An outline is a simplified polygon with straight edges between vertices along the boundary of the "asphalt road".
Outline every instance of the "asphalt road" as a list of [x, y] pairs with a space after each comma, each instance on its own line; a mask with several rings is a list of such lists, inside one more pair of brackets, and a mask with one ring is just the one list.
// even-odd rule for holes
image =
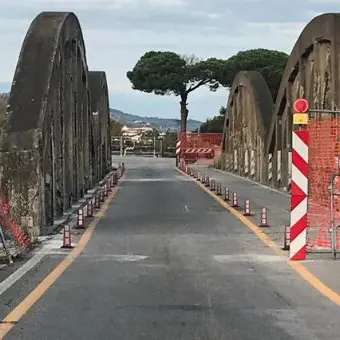
[[[13, 328], [4, 339], [57, 340], [69, 339], [90, 340], [98, 339], [119, 340], [143, 339], [148, 340], [202, 340], [212, 339], [216, 340], [339, 339], [340, 329], [339, 319], [340, 315], [339, 308], [318, 293], [296, 273], [285, 261], [263, 245], [252, 232], [189, 179], [180, 174], [173, 166], [173, 160], [131, 158], [126, 160], [128, 173], [106, 217], [100, 221], [87, 247], [71, 266]], [[0, 302], [0, 315], [2, 319], [64, 256], [56, 253], [46, 257], [36, 269], [30, 272], [2, 296]]]

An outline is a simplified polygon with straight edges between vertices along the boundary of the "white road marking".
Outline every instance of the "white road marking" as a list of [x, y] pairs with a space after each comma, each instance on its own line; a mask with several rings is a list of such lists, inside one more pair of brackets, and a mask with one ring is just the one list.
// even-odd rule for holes
[[258, 262], [284, 262], [288, 260], [285, 257], [277, 255], [273, 255], [251, 254], [235, 254], [233, 255], [214, 255], [213, 258], [217, 261], [221, 263], [240, 262], [247, 262], [251, 261]]
[[0, 284], [0, 296], [20, 279], [29, 271], [41, 261], [49, 251], [48, 249], [42, 249], [44, 250], [39, 252], [35, 255], [23, 265], [20, 267], [8, 277], [3, 281]]
[[[78, 257], [81, 258], [87, 258], [100, 259], [105, 260], [110, 259], [114, 261], [121, 262], [136, 262], [144, 260], [149, 257], [148, 256], [136, 255], [123, 255], [103, 254], [82, 254]], [[65, 255], [65, 251], [63, 250], [57, 250], [53, 251], [49, 251], [48, 255]]]

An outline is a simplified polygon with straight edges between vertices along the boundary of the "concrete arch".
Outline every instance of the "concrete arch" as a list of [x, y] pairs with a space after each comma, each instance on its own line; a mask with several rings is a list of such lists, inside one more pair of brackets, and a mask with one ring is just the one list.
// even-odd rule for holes
[[274, 184], [277, 187], [289, 188], [290, 184], [291, 169], [290, 168], [293, 104], [298, 97], [304, 97], [310, 101], [312, 108], [336, 110], [340, 109], [340, 69], [339, 65], [340, 45], [340, 14], [334, 13], [330, 13], [315, 17], [304, 29], [300, 35], [292, 51], [286, 66], [276, 100], [272, 116], [272, 120], [268, 135], [267, 146], [266, 152], [274, 154], [273, 171], [281, 173], [273, 179], [275, 179]]
[[94, 161], [92, 165], [93, 172], [93, 176], [99, 180], [101, 178], [105, 176], [108, 166], [107, 162], [111, 160], [110, 127], [110, 120], [109, 101], [107, 80], [105, 72], [99, 71], [89, 71], [89, 81], [91, 101], [92, 123], [93, 130], [92, 128], [93, 139], [96, 140], [96, 150], [94, 150]]
[[273, 101], [268, 87], [263, 77], [259, 72], [253, 71], [242, 71], [237, 74], [230, 90], [227, 108], [227, 112], [224, 131], [225, 131], [224, 149], [227, 157], [226, 161], [228, 170], [233, 171], [242, 176], [247, 176], [259, 181], [264, 181], [266, 174], [264, 163], [266, 159], [265, 154], [265, 146], [271, 121], [271, 116], [273, 108]]
[[43, 12], [36, 17], [30, 26], [22, 46], [13, 80], [5, 123], [2, 127], [0, 143], [2, 174], [1, 186], [11, 204], [12, 213], [22, 227], [34, 236], [47, 233], [56, 221], [81, 198], [97, 178], [93, 179], [90, 165], [92, 161], [90, 138], [92, 120], [88, 71], [85, 46], [79, 21], [73, 13], [63, 12]]

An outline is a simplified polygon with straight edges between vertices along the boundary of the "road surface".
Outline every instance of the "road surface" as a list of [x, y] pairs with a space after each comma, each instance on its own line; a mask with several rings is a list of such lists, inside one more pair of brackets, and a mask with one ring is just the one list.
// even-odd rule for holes
[[[340, 327], [338, 320], [340, 316], [339, 308], [320, 294], [300, 277], [284, 260], [262, 244], [252, 232], [192, 181], [178, 172], [173, 166], [173, 160], [127, 158], [127, 174], [107, 214], [98, 224], [84, 251], [61, 276], [12, 328], [4, 339], [57, 340], [72, 339], [87, 340], [102, 339], [123, 340], [142, 339], [149, 340], [212, 339], [216, 340], [339, 339]], [[2, 319], [66, 256], [56, 249], [1, 296], [0, 315]]]

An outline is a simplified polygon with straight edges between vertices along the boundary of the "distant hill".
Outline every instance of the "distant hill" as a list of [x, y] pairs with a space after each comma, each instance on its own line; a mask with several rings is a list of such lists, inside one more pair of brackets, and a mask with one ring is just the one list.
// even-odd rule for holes
[[[147, 124], [152, 127], [162, 131], [165, 131], [169, 129], [172, 131], [177, 131], [179, 128], [180, 120], [174, 119], [163, 118], [153, 117], [144, 117], [132, 114], [125, 113], [119, 110], [114, 109], [110, 109], [110, 113], [111, 119], [118, 121], [123, 124], [131, 125], [135, 125], [137, 126], [143, 124]], [[187, 123], [187, 130], [192, 131], [200, 128], [203, 122], [195, 120], [189, 119]]]

